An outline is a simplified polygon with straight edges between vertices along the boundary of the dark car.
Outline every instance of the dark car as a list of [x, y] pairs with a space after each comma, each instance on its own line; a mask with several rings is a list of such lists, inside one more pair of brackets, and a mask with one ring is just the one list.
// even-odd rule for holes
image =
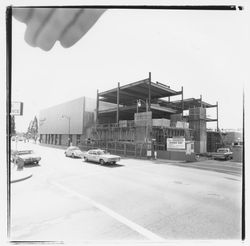
[[216, 153], [215, 153], [211, 156], [215, 159], [222, 160], [229, 160], [233, 158], [233, 154], [229, 148], [219, 148]]

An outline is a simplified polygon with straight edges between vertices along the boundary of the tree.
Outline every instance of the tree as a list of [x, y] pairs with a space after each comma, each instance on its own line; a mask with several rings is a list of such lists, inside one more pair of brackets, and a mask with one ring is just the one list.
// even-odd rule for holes
[[37, 118], [35, 115], [34, 120], [31, 121], [28, 128], [27, 133], [28, 136], [36, 140], [38, 136], [38, 123]]

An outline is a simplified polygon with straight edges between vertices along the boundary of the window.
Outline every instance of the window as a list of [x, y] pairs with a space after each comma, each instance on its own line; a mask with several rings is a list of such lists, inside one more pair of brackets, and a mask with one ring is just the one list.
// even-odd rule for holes
[[72, 135], [70, 133], [69, 138], [69, 142], [72, 143]]
[[72, 147], [67, 148], [72, 151], [73, 150], [81, 150], [77, 147], [74, 146]]
[[76, 145], [79, 145], [80, 143], [80, 135], [77, 135], [76, 138]]

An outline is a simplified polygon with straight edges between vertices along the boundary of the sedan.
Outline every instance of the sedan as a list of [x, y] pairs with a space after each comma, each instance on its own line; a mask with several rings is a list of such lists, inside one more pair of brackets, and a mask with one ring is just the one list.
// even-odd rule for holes
[[24, 164], [34, 164], [32, 163], [38, 164], [41, 159], [41, 157], [35, 154], [33, 150], [12, 150], [11, 153], [11, 161], [16, 163], [21, 162]]
[[116, 164], [116, 162], [120, 161], [121, 159], [121, 157], [116, 155], [112, 155], [106, 151], [104, 150], [98, 149], [94, 149], [96, 150], [90, 150], [84, 153], [84, 160], [87, 161], [92, 161], [100, 163], [102, 165], [103, 165], [107, 163]]
[[79, 147], [75, 146], [72, 146], [68, 147], [64, 153], [66, 157], [79, 158], [83, 158], [83, 153], [80, 149]]

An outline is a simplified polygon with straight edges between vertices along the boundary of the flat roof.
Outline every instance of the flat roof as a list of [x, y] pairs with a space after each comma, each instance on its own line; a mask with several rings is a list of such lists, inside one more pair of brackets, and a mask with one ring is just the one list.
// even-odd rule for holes
[[[208, 108], [216, 107], [218, 105], [213, 105], [201, 100], [200, 98], [198, 99], [193, 98], [183, 99], [183, 104], [184, 110], [188, 110], [188, 109], [196, 107], [200, 107], [201, 103], [203, 106], [203, 107]], [[179, 100], [175, 101], [167, 102], [174, 105], [181, 109], [182, 107], [182, 100]]]
[[[120, 86], [119, 91], [119, 100], [120, 104], [126, 105], [130, 105], [136, 102], [137, 98], [138, 99], [146, 100], [148, 98], [149, 90], [149, 78], [142, 80], [122, 86]], [[157, 82], [151, 82], [151, 88], [150, 86], [151, 93], [151, 97], [152, 101], [154, 99], [168, 97], [182, 94], [182, 91], [177, 91], [170, 89], [170, 87], [161, 83]], [[109, 90], [99, 93], [100, 99], [102, 101], [110, 102], [113, 103], [117, 103], [117, 92], [118, 88], [114, 88], [114, 89]]]
[[[151, 111], [157, 111], [170, 113], [173, 114], [178, 112], [176, 110], [171, 108], [163, 107], [156, 105], [151, 105]], [[133, 105], [129, 106], [119, 107], [119, 112], [126, 111], [130, 111], [134, 113], [136, 112], [136, 105]], [[117, 111], [117, 107], [113, 107], [115, 108], [112, 108], [100, 110], [99, 111], [98, 113], [101, 114], [109, 113], [114, 112], [116, 113]], [[139, 108], [139, 111], [144, 111], [145, 113], [146, 108], [145, 106], [141, 106], [143, 107]]]

